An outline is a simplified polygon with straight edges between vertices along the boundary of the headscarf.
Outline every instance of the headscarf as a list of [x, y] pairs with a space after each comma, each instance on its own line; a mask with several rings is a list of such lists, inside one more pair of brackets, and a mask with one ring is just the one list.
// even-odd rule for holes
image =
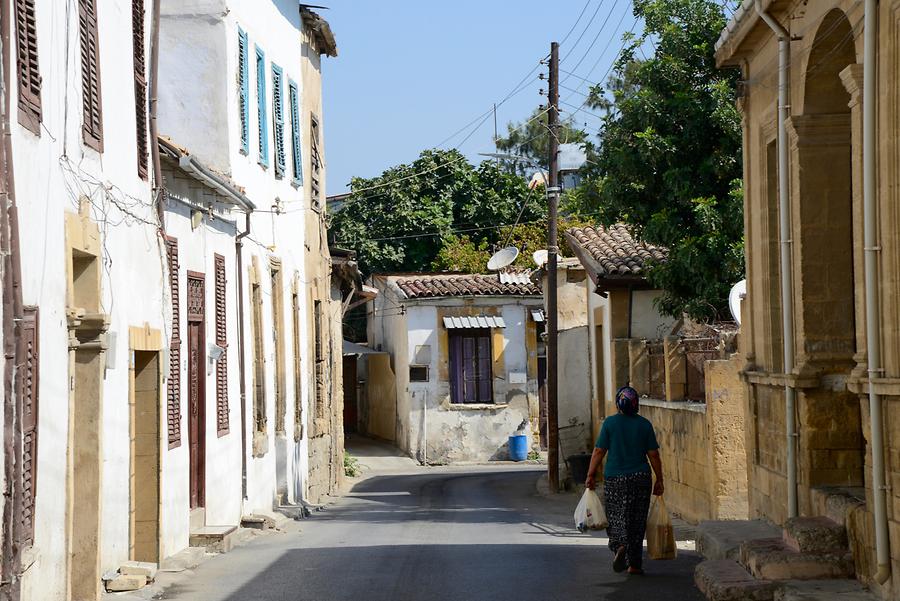
[[623, 386], [617, 390], [615, 400], [616, 406], [624, 415], [634, 415], [638, 413], [639, 407], [639, 396], [636, 390], [629, 386]]

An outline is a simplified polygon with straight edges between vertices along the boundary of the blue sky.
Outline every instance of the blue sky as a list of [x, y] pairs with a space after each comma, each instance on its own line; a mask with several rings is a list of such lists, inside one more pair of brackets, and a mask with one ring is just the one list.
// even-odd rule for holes
[[[574, 112], [582, 104], [587, 85], [581, 78], [601, 79], [620, 49], [622, 33], [635, 26], [630, 3], [623, 0], [558, 0], [551, 2], [532, 0], [334, 0], [320, 2], [331, 9], [319, 11], [330, 22], [336, 38], [340, 56], [323, 60], [323, 83], [328, 195], [345, 192], [352, 176], [371, 177], [396, 164], [412, 162], [422, 150], [444, 143], [443, 148], [458, 147], [475, 162], [479, 152], [493, 152], [493, 116], [488, 116], [479, 129], [476, 124], [448, 140], [452, 134], [491, 109], [493, 102], [500, 103], [549, 51], [551, 40], [562, 41], [573, 25], [577, 25], [561, 48], [561, 110]], [[547, 69], [543, 65], [497, 111], [498, 127], [502, 135], [508, 122], [522, 120], [547, 99], [537, 93], [547, 85], [536, 76]], [[575, 119], [596, 129], [598, 119], [582, 111]]]

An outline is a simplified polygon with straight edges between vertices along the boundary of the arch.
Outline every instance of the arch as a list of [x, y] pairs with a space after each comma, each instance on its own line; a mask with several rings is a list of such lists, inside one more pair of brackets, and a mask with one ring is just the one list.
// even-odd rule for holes
[[849, 95], [841, 81], [839, 74], [847, 65], [856, 62], [854, 42], [854, 33], [849, 20], [842, 10], [835, 8], [828, 12], [817, 29], [807, 62], [805, 72], [804, 114], [823, 114], [848, 113]]

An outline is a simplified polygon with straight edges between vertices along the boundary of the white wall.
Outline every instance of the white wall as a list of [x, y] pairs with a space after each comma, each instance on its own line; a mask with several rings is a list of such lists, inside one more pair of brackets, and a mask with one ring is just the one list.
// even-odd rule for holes
[[107, 370], [103, 388], [102, 432], [105, 458], [102, 471], [102, 568], [109, 569], [128, 557], [129, 379], [128, 326], [148, 324], [151, 328], [164, 329], [162, 256], [148, 184], [137, 176], [132, 40], [131, 3], [124, 0], [108, 0], [99, 6], [98, 21], [104, 140], [103, 154], [86, 147], [81, 141], [82, 95], [80, 72], [77, 5], [63, 11], [56, 0], [37, 0], [37, 33], [42, 89], [43, 120], [40, 137], [20, 126], [16, 115], [17, 91], [13, 76], [11, 128], [16, 191], [22, 240], [23, 301], [40, 307], [40, 413], [34, 563], [23, 580], [23, 599], [60, 600], [65, 598], [66, 563], [67, 445], [69, 434], [69, 386], [66, 317], [65, 213], [77, 211], [79, 197], [89, 197], [91, 218], [100, 225], [104, 257], [102, 306], [111, 318], [110, 332], [115, 333], [118, 343], [107, 352], [114, 367]]
[[657, 290], [637, 290], [633, 292], [632, 307], [632, 337], [653, 340], [660, 340], [669, 334], [677, 319], [661, 315], [655, 305], [655, 300], [662, 294]]

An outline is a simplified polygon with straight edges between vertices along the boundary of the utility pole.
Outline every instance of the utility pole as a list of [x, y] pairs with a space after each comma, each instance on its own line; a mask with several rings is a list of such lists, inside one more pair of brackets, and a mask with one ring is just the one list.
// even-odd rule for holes
[[558, 177], [558, 112], [559, 94], [558, 90], [559, 44], [552, 41], [549, 69], [548, 111], [549, 141], [549, 180], [547, 189], [548, 201], [548, 233], [547, 248], [548, 252], [547, 329], [547, 382], [548, 476], [549, 488], [552, 493], [557, 493], [559, 489], [559, 448], [558, 425], [558, 347], [557, 270], [558, 249], [557, 216], [559, 196]]

